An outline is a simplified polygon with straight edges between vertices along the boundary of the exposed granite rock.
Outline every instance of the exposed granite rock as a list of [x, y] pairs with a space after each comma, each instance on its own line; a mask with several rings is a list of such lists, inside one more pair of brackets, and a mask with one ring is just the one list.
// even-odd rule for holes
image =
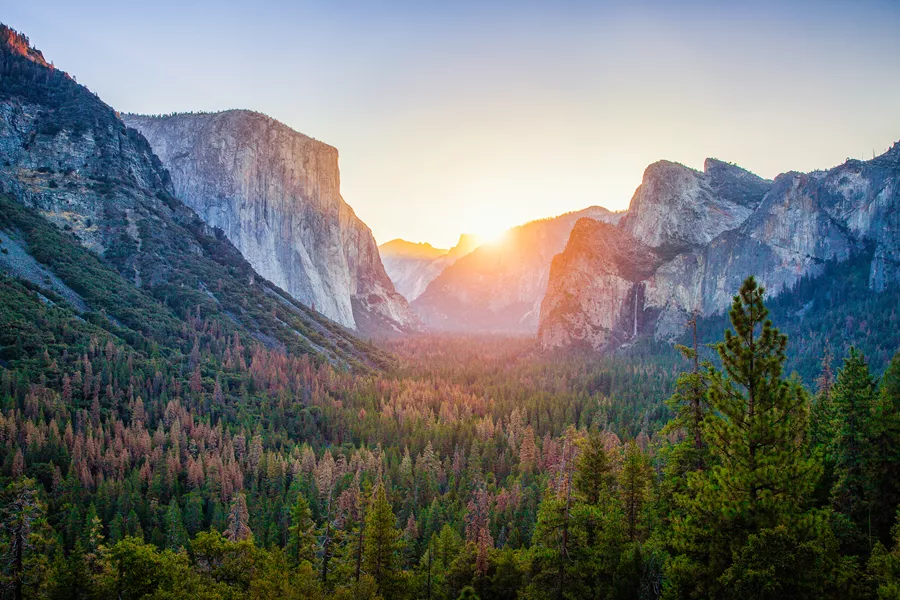
[[444, 270], [411, 305], [426, 325], [436, 330], [475, 332], [536, 333], [541, 303], [546, 292], [551, 262], [556, 254], [562, 251], [576, 222], [582, 217], [616, 223], [622, 216], [601, 207], [591, 207], [584, 210], [529, 223], [509, 230], [500, 241], [483, 245]]
[[[0, 193], [37, 211], [38, 215], [70, 233], [143, 293], [181, 318], [199, 311], [230, 321], [241, 334], [253, 337], [268, 346], [320, 356], [335, 364], [369, 363], [373, 350], [337, 325], [289, 299], [281, 290], [256, 274], [234, 247], [199, 219], [196, 213], [177, 198], [169, 174], [140, 132], [126, 126], [113, 109], [63, 71], [54, 68], [22, 35], [0, 24]], [[80, 309], [101, 310], [69, 292], [61, 275], [56, 279], [44, 274], [18, 250], [33, 257], [36, 250], [16, 241], [0, 268], [13, 275], [43, 282]], [[4, 239], [17, 240], [16, 232], [3, 232]], [[41, 268], [53, 270], [53, 265], [42, 264]]]
[[210, 226], [221, 228], [257, 272], [308, 305], [341, 324], [368, 334], [417, 329], [418, 323], [404, 298], [399, 295], [385, 272], [372, 233], [341, 197], [337, 150], [264, 115], [243, 109], [211, 114], [184, 114], [161, 117], [123, 115], [125, 123], [143, 133], [171, 175], [175, 194], [197, 212]]
[[706, 161], [706, 171], [701, 173], [678, 163], [659, 161], [646, 168], [642, 182], [632, 198], [627, 215], [621, 220], [625, 231], [647, 245], [670, 252], [677, 252], [693, 246], [706, 244], [722, 232], [735, 228], [746, 220], [762, 198], [771, 183], [732, 165], [712, 159]]
[[547, 292], [541, 307], [541, 321], [538, 335], [544, 348], [549, 349], [564, 347], [583, 346], [600, 349], [618, 345], [635, 338], [644, 331], [645, 280], [651, 275], [662, 261], [653, 249], [641, 243], [614, 225], [585, 218], [576, 223], [564, 251], [553, 258]]
[[631, 330], [667, 340], [682, 333], [690, 312], [708, 316], [725, 310], [745, 277], [754, 274], [773, 296], [793, 286], [803, 277], [820, 275], [827, 261], [844, 261], [869, 247], [874, 250], [868, 281], [875, 292], [900, 283], [900, 143], [889, 151], [870, 161], [850, 161], [825, 172], [782, 174], [771, 183], [723, 161], [707, 160], [704, 175], [668, 161], [650, 165], [619, 229], [634, 244], [645, 244], [654, 249], [661, 261], [638, 282], [621, 261], [604, 257], [596, 248], [605, 248], [612, 233], [598, 228], [579, 229], [580, 237], [595, 236], [598, 240], [571, 240], [555, 263], [542, 309], [539, 338], [543, 348], [585, 345], [600, 351], [629, 341], [621, 316], [631, 314], [639, 326]]
[[480, 245], [479, 237], [468, 234], [462, 234], [457, 243], [449, 250], [437, 249], [426, 243], [412, 243], [400, 239], [391, 241], [379, 247], [386, 272], [393, 282], [396, 290], [411, 302], [423, 293], [429, 284], [445, 269], [453, 264], [460, 258], [467, 255]]

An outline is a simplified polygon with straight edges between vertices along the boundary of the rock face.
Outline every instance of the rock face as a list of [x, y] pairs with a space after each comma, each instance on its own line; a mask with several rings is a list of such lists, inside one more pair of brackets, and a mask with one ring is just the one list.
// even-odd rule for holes
[[[667, 340], [681, 333], [690, 312], [708, 316], [725, 310], [745, 276], [755, 275], [773, 296], [793, 286], [804, 276], [820, 275], [827, 261], [841, 261], [870, 250], [869, 285], [876, 292], [900, 282], [900, 143], [886, 153], [870, 161], [851, 161], [825, 172], [780, 174], [772, 183], [721, 161], [707, 159], [704, 174], [664, 161], [649, 167], [618, 229], [577, 226], [563, 253], [555, 260], [541, 312], [539, 339], [545, 349], [585, 346], [598, 350], [619, 346], [646, 334]], [[622, 248], [632, 248], [632, 255], [622, 255]]]
[[262, 114], [240, 110], [212, 114], [186, 114], [158, 117], [123, 115], [124, 122], [142, 133], [171, 175], [175, 195], [197, 212], [209, 226], [220, 228], [256, 271], [295, 297], [340, 324], [367, 334], [417, 329], [418, 324], [405, 299], [396, 292], [383, 267], [374, 237], [341, 196], [337, 149], [301, 134]]
[[394, 240], [379, 247], [386, 272], [395, 285], [395, 289], [411, 302], [421, 295], [430, 283], [445, 269], [453, 264], [460, 258], [467, 255], [480, 245], [477, 236], [462, 234], [454, 247], [449, 250], [437, 249], [426, 243], [413, 243], [400, 239]]
[[483, 245], [445, 269], [411, 305], [427, 326], [436, 330], [470, 332], [494, 332], [532, 334], [537, 331], [541, 303], [546, 291], [551, 262], [554, 256], [563, 250], [570, 233], [578, 220], [584, 218], [617, 223], [621, 215], [600, 207], [591, 207], [585, 210], [526, 224], [509, 230], [500, 241]]
[[[135, 290], [135, 295], [182, 320], [199, 315], [227, 322], [229, 327], [268, 346], [317, 355], [336, 363], [367, 362], [370, 349], [338, 326], [308, 309], [256, 274], [231, 243], [203, 223], [195, 212], [178, 199], [171, 178], [145, 138], [137, 130], [127, 127], [112, 108], [64, 72], [54, 68], [22, 35], [0, 24], [0, 194], [37, 212], [35, 218], [49, 221], [102, 258], [103, 269], [112, 268]], [[53, 282], [50, 271], [63, 280], [61, 272], [84, 271], [85, 265], [41, 263], [48, 258], [27, 245], [18, 232], [4, 232], [4, 237], [15, 241], [14, 251], [2, 265], [4, 271], [22, 278]], [[101, 297], [115, 287], [98, 279], [94, 296]], [[72, 296], [72, 303], [79, 308], [110, 312], [106, 306], [88, 306]], [[133, 318], [140, 306], [118, 307]], [[51, 286], [65, 297], [70, 295], [59, 281]], [[370, 250], [377, 261], [374, 244]]]
[[703, 174], [676, 163], [660, 161], [649, 166], [645, 171], [643, 181], [633, 196], [628, 212], [622, 220], [623, 229], [638, 240], [648, 245], [668, 251], [676, 251], [707, 243], [724, 231], [732, 229], [744, 222], [761, 200], [770, 183], [737, 167], [712, 159], [707, 159]]
[[584, 345], [595, 348], [604, 348], [622, 343], [637, 335], [638, 330], [643, 329], [643, 312], [637, 309], [643, 306], [646, 293], [644, 280], [652, 274], [662, 261], [653, 249], [636, 240], [614, 225], [589, 219], [580, 219], [575, 225], [564, 252], [557, 255], [552, 262], [547, 292], [541, 306], [541, 324], [540, 335], [543, 343], [551, 347]]

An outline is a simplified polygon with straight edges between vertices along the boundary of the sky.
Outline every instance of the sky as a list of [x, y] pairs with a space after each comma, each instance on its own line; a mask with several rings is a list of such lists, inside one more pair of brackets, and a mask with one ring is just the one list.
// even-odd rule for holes
[[510, 226], [598, 204], [614, 210], [625, 209], [647, 165], [662, 158], [700, 169], [707, 156], [734, 162], [768, 178], [789, 170], [809, 171], [884, 152], [900, 135], [900, 2], [818, 0], [805, 2], [674, 2], [398, 1], [261, 1], [242, 3], [200, 0], [0, 2], [0, 20], [28, 35], [44, 55], [121, 112], [155, 113], [246, 108], [262, 112], [339, 149], [343, 196], [382, 243], [400, 237], [448, 248], [462, 232], [493, 236]]

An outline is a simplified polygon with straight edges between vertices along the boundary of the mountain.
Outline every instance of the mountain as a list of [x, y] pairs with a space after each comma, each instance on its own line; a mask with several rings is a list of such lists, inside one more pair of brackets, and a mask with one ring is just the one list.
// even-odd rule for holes
[[746, 220], [765, 194], [771, 183], [737, 167], [709, 158], [702, 173], [677, 163], [660, 161], [649, 166], [645, 171], [642, 183], [634, 194], [627, 213], [622, 220], [623, 229], [641, 242], [666, 251], [676, 251], [708, 243], [721, 232], [732, 229]]
[[895, 290], [900, 278], [900, 144], [895, 144], [888, 152], [869, 161], [852, 160], [827, 171], [781, 174], [773, 181], [764, 180], [736, 166], [709, 158], [702, 173], [665, 160], [650, 166], [617, 229], [577, 226], [561, 255], [553, 262], [547, 294], [542, 304], [539, 339], [545, 349], [586, 346], [596, 350], [615, 348], [647, 336], [668, 340], [682, 333], [690, 312], [707, 318], [725, 311], [744, 277], [754, 274], [773, 296], [792, 289], [802, 280], [820, 277], [828, 264], [854, 260], [855, 269], [864, 269], [871, 293]]
[[220, 228], [257, 272], [302, 302], [344, 326], [368, 334], [414, 330], [419, 326], [405, 299], [396, 292], [383, 267], [373, 235], [341, 196], [337, 149], [303, 135], [265, 115], [240, 109], [210, 114], [180, 114], [158, 117], [123, 115], [124, 122], [142, 133], [170, 174], [175, 195], [193, 209], [210, 226]]
[[61, 310], [90, 321], [148, 353], [188, 353], [196, 343], [196, 327], [210, 328], [218, 334], [257, 343], [274, 350], [308, 355], [337, 364], [371, 366], [382, 360], [380, 353], [333, 322], [315, 313], [257, 274], [219, 230], [209, 226], [177, 198], [170, 176], [144, 137], [121, 121], [114, 110], [67, 74], [52, 67], [22, 34], [0, 25], [0, 192], [2, 196], [3, 285], [16, 287], [26, 282], [37, 294], [31, 302], [64, 298]]
[[388, 242], [379, 247], [386, 272], [393, 282], [398, 292], [411, 301], [415, 300], [440, 273], [459, 259], [469, 254], [482, 243], [479, 237], [471, 234], [462, 234], [457, 243], [449, 250], [437, 249], [426, 243], [414, 243], [399, 239]]
[[591, 207], [583, 210], [529, 223], [509, 230], [500, 241], [483, 245], [445, 269], [411, 305], [429, 328], [445, 331], [526, 333], [532, 334], [537, 330], [540, 305], [546, 291], [551, 261], [555, 255], [562, 251], [576, 222], [583, 217], [617, 224], [622, 215], [600, 207]]

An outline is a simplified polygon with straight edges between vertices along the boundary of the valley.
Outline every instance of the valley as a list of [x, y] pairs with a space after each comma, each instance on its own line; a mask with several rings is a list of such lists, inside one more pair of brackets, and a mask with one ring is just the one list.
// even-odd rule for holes
[[868, 160], [851, 159], [822, 171], [786, 172], [769, 179], [722, 160], [707, 158], [701, 171], [666, 159], [650, 164], [625, 209], [595, 205], [522, 223], [492, 241], [462, 232], [451, 248], [397, 238], [382, 244], [343, 196], [337, 149], [260, 112], [240, 109], [147, 115], [119, 112], [44, 56], [24, 34], [0, 24], [0, 563], [0, 598], [8, 598], [469, 600], [759, 598], [895, 599], [900, 582], [900, 203], [900, 142]]

